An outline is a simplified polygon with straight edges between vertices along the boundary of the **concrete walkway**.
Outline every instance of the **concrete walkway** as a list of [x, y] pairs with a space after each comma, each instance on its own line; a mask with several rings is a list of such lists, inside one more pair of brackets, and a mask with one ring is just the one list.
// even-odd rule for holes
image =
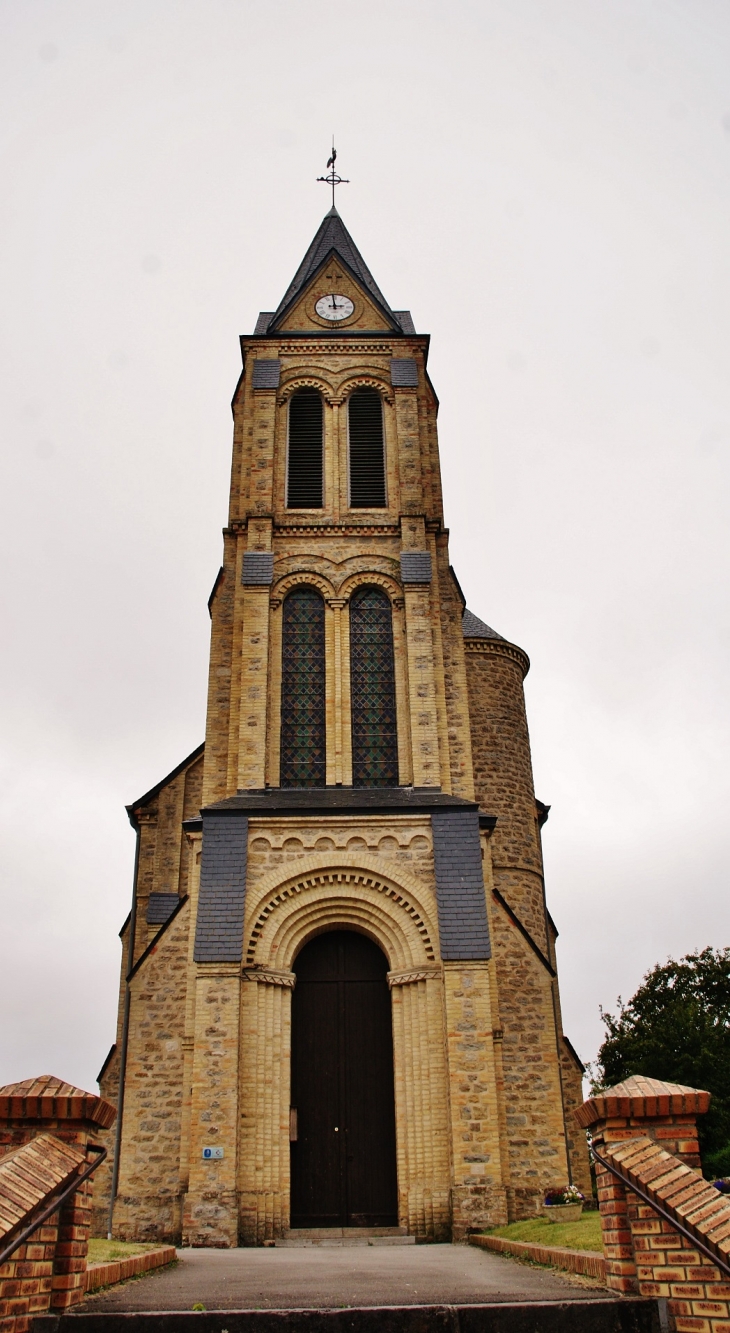
[[198, 1301], [210, 1310], [334, 1308], [351, 1306], [465, 1304], [606, 1299], [609, 1294], [604, 1288], [579, 1286], [554, 1273], [527, 1267], [501, 1256], [465, 1245], [442, 1244], [400, 1247], [304, 1248], [299, 1249], [245, 1248], [230, 1250], [179, 1250], [178, 1265], [87, 1298], [78, 1313], [149, 1311], [190, 1311]]

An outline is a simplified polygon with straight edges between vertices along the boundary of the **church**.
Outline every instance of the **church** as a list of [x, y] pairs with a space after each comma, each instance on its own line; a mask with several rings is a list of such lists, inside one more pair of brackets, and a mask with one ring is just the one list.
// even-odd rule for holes
[[259, 314], [253, 334], [241, 336], [242, 370], [234, 395], [230, 506], [221, 567], [210, 596], [211, 645], [205, 742], [127, 810], [137, 838], [132, 909], [123, 927], [118, 1034], [98, 1079], [103, 1096], [119, 1105], [117, 1127], [107, 1131], [111, 1162], [96, 1184], [97, 1231], [122, 1238], [218, 1247], [262, 1244], [315, 1229], [458, 1241], [474, 1230], [534, 1215], [548, 1189], [570, 1181], [590, 1192], [589, 1156], [572, 1110], [581, 1104], [582, 1065], [562, 1028], [553, 923], [545, 899], [540, 833], [549, 809], [535, 798], [523, 691], [528, 655], [468, 609], [450, 559], [440, 480], [436, 394], [428, 373], [429, 336], [416, 331], [410, 312], [391, 308], [333, 205], [276, 310]]

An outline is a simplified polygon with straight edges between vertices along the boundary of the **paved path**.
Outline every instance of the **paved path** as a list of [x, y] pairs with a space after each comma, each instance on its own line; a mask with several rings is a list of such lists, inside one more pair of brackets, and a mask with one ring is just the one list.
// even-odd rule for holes
[[554, 1273], [531, 1268], [504, 1257], [465, 1245], [440, 1244], [397, 1247], [297, 1248], [243, 1248], [231, 1250], [180, 1250], [178, 1266], [129, 1282], [87, 1299], [78, 1313], [189, 1310], [199, 1301], [209, 1310], [290, 1309], [385, 1305], [474, 1304], [497, 1302], [605, 1299], [609, 1294], [603, 1288], [579, 1286]]

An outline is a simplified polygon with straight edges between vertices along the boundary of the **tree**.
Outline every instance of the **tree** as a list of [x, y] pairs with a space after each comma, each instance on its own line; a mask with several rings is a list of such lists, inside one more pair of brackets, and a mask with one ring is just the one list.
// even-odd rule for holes
[[710, 947], [676, 961], [671, 959], [649, 971], [633, 997], [625, 1006], [619, 996], [617, 1016], [600, 1011], [607, 1033], [598, 1053], [594, 1092], [612, 1085], [637, 1074], [704, 1089], [713, 1094], [709, 1113], [697, 1119], [704, 1171], [709, 1175], [730, 1175], [730, 948], [715, 951]]

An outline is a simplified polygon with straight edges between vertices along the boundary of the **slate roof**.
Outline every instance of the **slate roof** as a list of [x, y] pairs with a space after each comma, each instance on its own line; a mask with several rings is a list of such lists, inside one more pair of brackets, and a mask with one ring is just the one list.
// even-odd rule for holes
[[483, 638], [502, 639], [504, 638], [484, 622], [467, 609], [463, 611], [462, 626], [463, 638]]
[[[243, 791], [205, 807], [205, 813], [237, 814], [242, 811], [252, 815], [269, 815], [305, 812], [311, 814], [344, 811], [366, 815], [402, 810], [428, 814], [433, 808], [459, 808], [477, 811], [476, 803], [441, 791], [437, 788], [400, 787], [396, 788], [366, 788], [328, 787], [324, 788], [271, 788], [261, 791]], [[190, 828], [195, 820], [184, 820], [184, 826]]]
[[333, 207], [325, 216], [295, 275], [293, 280], [274, 314], [267, 319], [267, 312], [260, 313], [256, 326], [256, 334], [265, 333], [270, 326], [276, 324], [279, 318], [304, 289], [334, 251], [397, 328], [404, 332], [413, 332], [413, 327], [409, 312], [394, 313], [381, 292], [336, 209]]

